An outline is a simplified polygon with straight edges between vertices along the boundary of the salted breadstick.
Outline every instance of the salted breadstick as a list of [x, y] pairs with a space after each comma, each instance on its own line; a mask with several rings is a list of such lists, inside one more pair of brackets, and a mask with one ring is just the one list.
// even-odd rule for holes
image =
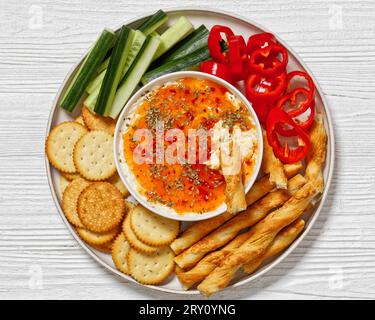
[[180, 268], [176, 264], [176, 270], [179, 270], [176, 274], [181, 284], [185, 290], [189, 289], [191, 287], [196, 283], [200, 282], [210, 273], [214, 270], [230, 251], [237, 248], [250, 237], [251, 231], [246, 232], [238, 235], [223, 248], [220, 250], [212, 252], [207, 255], [201, 260], [191, 269], [185, 272]]
[[[187, 290], [195, 284], [200, 282], [218, 266], [230, 252], [230, 251], [239, 247], [250, 237], [254, 230], [250, 230], [237, 236], [223, 248], [220, 250], [212, 252], [204, 257], [198, 264], [191, 269], [185, 272], [180, 269], [176, 274], [183, 288]], [[276, 237], [272, 244], [262, 256], [255, 260], [245, 265], [244, 266], [244, 272], [251, 273], [257, 269], [262, 263], [266, 259], [279, 253], [291, 244], [300, 233], [305, 225], [303, 219], [299, 219], [281, 231]]]
[[310, 131], [310, 137], [311, 145], [310, 150], [307, 157], [307, 162], [306, 173], [305, 173], [307, 180], [312, 180], [316, 179], [319, 183], [319, 191], [322, 192], [324, 187], [323, 175], [321, 169], [326, 157], [326, 151], [327, 137], [323, 122], [322, 117], [320, 114], [316, 116], [315, 121]]
[[288, 247], [294, 241], [304, 228], [305, 223], [303, 219], [298, 219], [290, 225], [285, 228], [279, 232], [271, 244], [264, 253], [254, 260], [252, 260], [244, 265], [243, 269], [245, 273], [250, 274], [252, 273], [267, 259], [278, 254]]
[[275, 157], [272, 147], [268, 144], [267, 137], [265, 130], [263, 130], [263, 143], [264, 147], [263, 148], [262, 171], [269, 174], [269, 178], [270, 182], [274, 184], [278, 189], [287, 189], [287, 178], [284, 171], [284, 167], [282, 163], [279, 159]]
[[239, 248], [234, 250], [226, 256], [222, 264], [213, 270], [198, 287], [199, 291], [207, 297], [226, 287], [234, 276], [237, 270], [250, 261], [259, 257], [266, 250], [280, 230], [299, 218], [308, 206], [313, 198], [319, 193], [315, 181], [311, 181], [306, 184], [290, 199], [280, 208], [274, 211], [253, 227], [253, 234]]
[[[225, 192], [227, 208], [227, 212], [232, 213], [236, 213], [245, 210], [247, 206], [245, 196], [245, 192], [242, 180], [242, 165], [240, 148], [236, 141], [232, 141], [232, 143], [227, 145], [228, 149], [225, 153], [224, 145], [222, 146], [221, 159], [221, 166], [223, 175], [226, 182]], [[231, 153], [230, 157], [227, 153]]]
[[[249, 227], [253, 225], [262, 219], [272, 210], [280, 206], [292, 196], [292, 192], [288, 190], [277, 190], [272, 192], [251, 206], [246, 210], [240, 213], [204, 238], [199, 241], [179, 255], [175, 257], [175, 261], [178, 266], [182, 268], [189, 268], [193, 266], [206, 254], [224, 245], [234, 238], [242, 229]], [[295, 191], [305, 183], [305, 179], [300, 175], [298, 175], [291, 179], [289, 183], [291, 191]]]
[[289, 179], [299, 173], [303, 168], [303, 164], [299, 161], [291, 164], [284, 164], [284, 172], [288, 179]]
[[[226, 212], [221, 215], [205, 220], [200, 221], [194, 224], [185, 230], [180, 237], [175, 240], [171, 245], [172, 250], [177, 254], [178, 254], [185, 250], [208, 234], [233, 217], [233, 214]], [[247, 206], [252, 204], [274, 189], [275, 185], [269, 182], [269, 175], [266, 175], [254, 183], [254, 184], [247, 194], [246, 197]], [[291, 165], [285, 165], [285, 172], [288, 178], [294, 177], [302, 168], [302, 164], [299, 162]]]

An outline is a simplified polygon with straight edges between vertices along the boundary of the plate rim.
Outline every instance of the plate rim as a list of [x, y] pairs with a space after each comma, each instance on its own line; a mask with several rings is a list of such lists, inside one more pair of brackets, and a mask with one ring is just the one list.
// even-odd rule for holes
[[[286, 250], [270, 263], [257, 272], [225, 288], [225, 290], [236, 288], [253, 281], [275, 267], [281, 262], [301, 243], [316, 221], [321, 212], [330, 189], [332, 180], [335, 162], [335, 138], [331, 110], [329, 109], [327, 100], [322, 89], [310, 69], [295, 51], [280, 38], [277, 33], [274, 33], [279, 42], [288, 50], [302, 67], [311, 77], [320, 96], [326, 116], [330, 150], [328, 165], [328, 172], [324, 190], [318, 205], [309, 220], [307, 226], [302, 233]], [[85, 251], [99, 264], [119, 277], [127, 280], [131, 283], [135, 283], [143, 288], [149, 288], [153, 290], [161, 292], [185, 295], [200, 295], [199, 291], [195, 289], [190, 291], [180, 290], [150, 285], [143, 285], [109, 265], [95, 254], [83, 241], [75, 232], [73, 227], [67, 220], [61, 208], [52, 179], [51, 168], [46, 155], [44, 153], [45, 166], [48, 183], [55, 206], [66, 226], [74, 238]], [[200, 7], [183, 6], [181, 7], [168, 7], [162, 8], [166, 13], [175, 14], [179, 12], [188, 12], [212, 14], [217, 14], [231, 18], [255, 27], [266, 32], [271, 32], [268, 28], [248, 18], [236, 13], [204, 6]], [[49, 134], [59, 98], [67, 82], [89, 50], [88, 48], [81, 57], [72, 66], [64, 78], [58, 90], [52, 103], [52, 107], [49, 113], [45, 134], [45, 139]], [[114, 29], [116, 30], [123, 25], [129, 25], [145, 18], [153, 14], [154, 10], [125, 21]]]

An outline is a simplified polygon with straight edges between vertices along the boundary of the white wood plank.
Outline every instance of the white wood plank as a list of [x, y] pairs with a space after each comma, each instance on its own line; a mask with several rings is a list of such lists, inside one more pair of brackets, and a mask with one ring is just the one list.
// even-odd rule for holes
[[[145, 0], [129, 1], [82, 1], [64, 0], [57, 3], [50, 1], [0, 1], [0, 106], [0, 273], [0, 299], [15, 298], [53, 298], [57, 299], [104, 298], [118, 299], [183, 298], [175, 295], [156, 293], [118, 279], [96, 263], [81, 249], [69, 233], [56, 211], [49, 190], [45, 173], [43, 140], [49, 112], [55, 94], [71, 66], [84, 52], [104, 26], [115, 26], [126, 20], [143, 13], [145, 7], [149, 11], [172, 6], [200, 6], [202, 2], [195, 0], [184, 1], [168, 0], [151, 3]], [[297, 249], [277, 267], [252, 283], [234, 290], [227, 290], [219, 294], [216, 298], [265, 299], [271, 298], [280, 299], [375, 298], [375, 148], [375, 27], [373, 21], [375, 14], [375, 3], [371, 1], [229, 1], [207, 0], [205, 5], [231, 11], [253, 19], [275, 32], [292, 46], [312, 70], [328, 99], [333, 116], [337, 143], [336, 152], [337, 161], [331, 190], [321, 215], [311, 231]], [[30, 10], [37, 10], [42, 7], [43, 25], [41, 29], [29, 28]], [[342, 8], [342, 28], [337, 24], [332, 27], [332, 13]], [[43, 286], [38, 286], [38, 276], [40, 270]]]

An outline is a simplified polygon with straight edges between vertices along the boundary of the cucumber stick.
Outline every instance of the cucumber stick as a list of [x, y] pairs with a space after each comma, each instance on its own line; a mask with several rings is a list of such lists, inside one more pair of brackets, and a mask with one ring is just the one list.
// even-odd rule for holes
[[161, 41], [159, 47], [153, 58], [154, 61], [156, 59], [166, 52], [182, 39], [183, 39], [194, 30], [194, 27], [189, 20], [185, 16], [181, 16], [176, 23], [166, 30], [160, 37]]
[[114, 48], [102, 83], [97, 101], [94, 109], [95, 113], [107, 116], [112, 106], [113, 101], [115, 96], [117, 87], [121, 79], [125, 65], [127, 57], [131, 47], [135, 32], [131, 29], [125, 26], [123, 26], [120, 31], [118, 37], [117, 41]]
[[146, 71], [149, 66], [156, 51], [160, 43], [160, 38], [152, 36], [147, 36], [146, 40], [132, 64], [122, 80], [117, 90], [112, 106], [112, 108], [108, 115], [112, 118], [115, 119], [121, 111], [124, 106], [137, 86], [141, 78]]
[[[94, 79], [90, 83], [86, 89], [89, 95], [84, 102], [84, 105], [93, 111], [98, 97], [101, 85], [105, 75], [106, 70], [104, 70]], [[141, 48], [146, 38], [146, 37], [141, 31], [137, 30], [136, 31], [132, 42], [132, 46], [128, 54], [122, 76], [123, 77], [133, 62]]]
[[155, 69], [151, 70], [144, 74], [141, 80], [143, 84], [145, 84], [156, 78], [169, 73], [186, 70], [191, 70], [196, 69], [199, 64], [203, 61], [210, 59], [210, 55], [208, 47], [205, 47], [193, 52], [188, 55], [176, 60], [168, 62]]
[[125, 75], [128, 70], [135, 59], [142, 46], [146, 39], [146, 37], [141, 31], [137, 30], [135, 32], [134, 40], [133, 38], [132, 46], [127, 58], [123, 72], [122, 77]]
[[174, 46], [167, 52], [160, 57], [160, 58], [153, 62], [152, 66], [159, 66], [167, 62], [171, 61], [176, 60], [193, 52], [207, 46], [209, 31], [204, 25], [201, 25], [184, 39]]
[[148, 35], [149, 35], [168, 20], [168, 17], [166, 13], [162, 10], [158, 10], [155, 14], [150, 17], [137, 29], [147, 36]]
[[[104, 78], [106, 71], [106, 69], [105, 69], [99, 73], [88, 85], [86, 89], [86, 91], [88, 94], [92, 94], [98, 87], [100, 90], [100, 87]], [[108, 62], [109, 64], [109, 59]]]
[[115, 34], [112, 30], [108, 29], [104, 29], [101, 34], [99, 38], [94, 45], [84, 60], [80, 68], [76, 74], [73, 80], [70, 84], [63, 97], [61, 101], [60, 106], [70, 112], [73, 111], [77, 103], [78, 103], [88, 84], [97, 71], [97, 69], [103, 61], [108, 51], [112, 46], [113, 42], [115, 38]]

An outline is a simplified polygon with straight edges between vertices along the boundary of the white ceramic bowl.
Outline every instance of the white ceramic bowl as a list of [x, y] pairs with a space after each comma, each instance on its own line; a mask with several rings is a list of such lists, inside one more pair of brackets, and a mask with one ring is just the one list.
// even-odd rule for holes
[[185, 221], [195, 221], [207, 219], [221, 214], [226, 211], [227, 205], [224, 203], [216, 209], [202, 214], [198, 214], [193, 212], [187, 212], [183, 214], [177, 213], [174, 209], [164, 205], [150, 201], [140, 192], [141, 187], [125, 161], [123, 149], [123, 136], [126, 129], [126, 123], [133, 114], [136, 109], [136, 102], [148, 92], [169, 82], [173, 82], [179, 79], [188, 77], [193, 78], [210, 80], [221, 85], [243, 102], [248, 109], [253, 118], [257, 130], [258, 140], [258, 154], [252, 175], [248, 180], [245, 186], [245, 192], [248, 192], [255, 181], [259, 173], [263, 151], [263, 143], [261, 126], [255, 113], [249, 101], [243, 95], [240, 91], [230, 84], [220, 78], [204, 73], [193, 71], [182, 71], [165, 75], [155, 79], [137, 91], [127, 103], [119, 116], [116, 127], [114, 137], [114, 142], [115, 162], [121, 179], [133, 197], [146, 208], [155, 213], [171, 219]]

